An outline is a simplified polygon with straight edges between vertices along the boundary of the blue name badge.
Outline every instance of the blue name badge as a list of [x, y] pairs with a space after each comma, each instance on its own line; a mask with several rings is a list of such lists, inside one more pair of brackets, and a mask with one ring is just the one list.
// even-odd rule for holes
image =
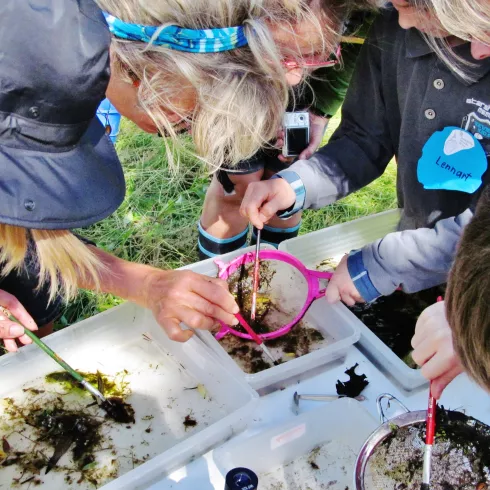
[[422, 156], [418, 162], [417, 175], [419, 181], [425, 189], [438, 190], [448, 190], [465, 192], [470, 194], [475, 192], [482, 184], [482, 176], [488, 166], [486, 155], [482, 146], [472, 133], [457, 127], [447, 127], [432, 135], [423, 147]]

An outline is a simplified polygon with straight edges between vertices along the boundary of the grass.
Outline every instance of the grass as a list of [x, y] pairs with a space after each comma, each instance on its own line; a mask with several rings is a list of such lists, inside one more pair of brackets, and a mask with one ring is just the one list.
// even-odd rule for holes
[[[190, 142], [186, 142], [185, 146], [180, 152], [180, 162], [178, 173], [169, 168], [164, 147], [160, 138], [143, 133], [127, 121], [123, 121], [116, 148], [123, 164], [127, 185], [126, 199], [119, 209], [109, 218], [89, 228], [78, 231], [86, 237], [96, 242], [99, 246], [124, 259], [144, 263], [163, 268], [175, 268], [198, 261], [196, 248], [197, 224], [209, 180], [202, 165], [192, 154]], [[396, 207], [395, 179], [396, 175], [395, 163], [391, 163], [383, 176], [365, 188], [322, 210], [305, 212], [300, 233], [303, 234], [343, 222]], [[61, 328], [121, 303], [121, 299], [108, 295], [102, 295], [87, 291], [81, 291], [79, 297], [67, 306], [56, 328]], [[326, 141], [340, 121], [335, 117], [331, 122], [325, 137]]]

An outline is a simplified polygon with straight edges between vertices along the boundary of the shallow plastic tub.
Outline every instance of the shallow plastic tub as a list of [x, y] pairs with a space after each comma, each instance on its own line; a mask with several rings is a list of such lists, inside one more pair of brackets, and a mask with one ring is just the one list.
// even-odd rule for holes
[[[337, 225], [315, 232], [297, 237], [281, 243], [279, 249], [296, 256], [308, 267], [313, 269], [319, 268], [322, 262], [328, 259], [338, 262], [344, 254], [378, 239], [395, 230], [400, 216], [399, 210], [392, 210]], [[409, 391], [416, 389], [428, 383], [419, 370], [410, 368], [395, 354], [373, 333], [343, 304], [338, 304], [353, 324], [361, 330], [360, 346], [384, 371], [402, 387]]]
[[317, 489], [344, 490], [351, 487], [357, 454], [368, 436], [379, 424], [359, 402], [349, 399], [341, 399], [324, 405], [320, 408], [303, 413], [287, 422], [242, 440], [230, 441], [213, 452], [213, 458], [223, 478], [229, 470], [238, 467], [249, 468], [257, 474], [259, 479], [258, 487], [270, 490], [281, 489]]
[[[181, 466], [245, 429], [254, 412], [259, 397], [244, 380], [238, 379], [222, 368], [198, 338], [183, 344], [171, 341], [154, 320], [150, 312], [131, 303], [127, 303], [53, 334], [45, 342], [75, 368], [91, 372], [99, 371], [111, 375], [127, 369], [127, 377], [132, 393], [127, 400], [135, 408], [137, 422], [133, 425], [112, 427], [105, 431], [117, 454], [101, 453], [102, 465], [108, 457], [119, 465], [119, 477], [102, 487], [107, 490], [118, 489], [135, 490], [145, 488], [169, 472]], [[19, 353], [6, 355], [0, 358], [0, 400], [10, 396], [22, 404], [22, 398], [33, 391], [21, 391], [30, 387], [54, 390], [43, 381], [46, 374], [61, 369], [35, 345], [21, 348]], [[77, 485], [75, 474], [72, 485], [64, 481], [65, 474], [54, 471], [45, 476], [43, 469], [39, 478], [44, 483], [39, 487], [51, 490], [93, 488], [86, 482]], [[0, 465], [0, 489], [9, 488], [13, 476], [20, 476], [14, 465], [3, 469]], [[0, 403], [0, 438], [11, 433]], [[188, 415], [198, 423], [195, 427], [187, 427], [183, 423]], [[67, 453], [59, 462], [60, 466], [72, 464]], [[28, 450], [27, 446], [19, 447], [16, 442], [15, 450]], [[59, 388], [60, 397], [68, 396], [63, 389]], [[91, 402], [83, 400], [83, 407]]]
[[284, 241], [280, 244], [279, 249], [289, 253], [300, 259], [306, 267], [314, 269], [325, 259], [331, 258], [339, 262], [344, 254], [361, 247], [384, 236], [389, 233], [395, 231], [400, 217], [399, 209], [395, 209], [332, 226], [324, 229]]
[[[277, 389], [280, 383], [287, 380], [291, 380], [330, 362], [343, 358], [350, 347], [360, 339], [360, 333], [358, 322], [353, 321], [350, 313], [341, 305], [330, 305], [322, 298], [314, 302], [303, 319], [304, 324], [314, 328], [321, 332], [327, 341], [327, 345], [302, 356], [254, 374], [248, 374], [237, 365], [211, 333], [204, 331], [198, 331], [197, 334], [216, 355], [219, 360], [235, 375], [245, 379], [255, 390], [270, 389]], [[206, 275], [216, 277], [218, 270], [213, 258], [186, 267], [184, 268]], [[255, 250], [255, 247], [249, 247], [225, 255], [219, 258], [225, 263], [242, 254]], [[263, 244], [263, 249], [273, 249], [272, 246]]]

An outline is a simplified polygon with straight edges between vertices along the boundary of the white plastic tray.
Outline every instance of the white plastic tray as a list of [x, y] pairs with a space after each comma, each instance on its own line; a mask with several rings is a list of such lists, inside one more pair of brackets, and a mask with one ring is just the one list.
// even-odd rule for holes
[[331, 258], [340, 260], [344, 254], [382, 237], [396, 229], [400, 216], [399, 210], [395, 209], [332, 226], [324, 229], [284, 241], [280, 244], [279, 249], [287, 252], [299, 258], [306, 267], [315, 269], [321, 261]]
[[[183, 465], [246, 428], [258, 401], [258, 396], [247, 384], [221, 368], [199, 339], [192, 339], [184, 344], [170, 341], [154, 320], [150, 312], [128, 303], [49, 336], [46, 343], [75, 368], [92, 372], [99, 370], [106, 374], [114, 374], [124, 369], [129, 371], [128, 378], [132, 392], [128, 400], [136, 411], [136, 423], [129, 428], [119, 426], [110, 429], [109, 435], [118, 450], [117, 460], [120, 465], [120, 477], [103, 487], [108, 490], [117, 489], [135, 490], [144, 488], [174, 469]], [[23, 387], [44, 383], [43, 378], [48, 372], [59, 371], [59, 367], [38, 348], [33, 345], [22, 348], [18, 354], [5, 355], [0, 360], [0, 399], [10, 396], [21, 400]], [[85, 483], [69, 485], [63, 481], [64, 474], [53, 472], [45, 476], [42, 470], [42, 487], [50, 490], [91, 487]], [[0, 488], [9, 488], [11, 479], [2, 471], [16, 468], [0, 468]], [[188, 413], [199, 423], [196, 427], [187, 429], [182, 423]], [[148, 461], [133, 469], [133, 460], [142, 458], [149, 453]], [[0, 402], [0, 437], [4, 421]], [[60, 461], [60, 465], [70, 463], [68, 453]], [[202, 390], [195, 389], [198, 384], [203, 384], [206, 394], [204, 398]], [[143, 337], [144, 332], [154, 340], [149, 341]], [[152, 429], [150, 434], [144, 431], [149, 425]]]
[[[280, 245], [280, 249], [296, 256], [308, 267], [314, 269], [324, 260], [328, 258], [339, 259], [346, 253], [382, 237], [395, 230], [399, 219], [399, 210], [392, 210], [337, 225], [315, 232], [285, 241]], [[342, 304], [337, 305], [348, 315], [349, 321], [360, 329], [361, 333], [359, 344], [378, 365], [390, 376], [405, 389], [410, 391], [427, 384], [427, 380], [421, 375], [420, 370], [410, 368], [395, 354], [352, 313]]]
[[259, 488], [269, 489], [317, 489], [344, 490], [351, 487], [356, 457], [361, 446], [373, 430], [377, 427], [378, 423], [360, 403], [350, 399], [341, 399], [300, 415], [287, 422], [252, 436], [244, 440], [231, 441], [215, 450], [213, 458], [223, 478], [229, 470], [238, 467], [249, 468], [259, 476]]
[[[342, 358], [350, 347], [360, 339], [360, 331], [358, 325], [352, 319], [350, 312], [341, 305], [329, 305], [323, 298], [314, 302], [304, 317], [304, 322], [320, 331], [331, 342], [326, 346], [305, 355], [255, 374], [246, 374], [228, 354], [212, 334], [206, 331], [198, 331], [198, 335], [218, 357], [222, 363], [226, 363], [227, 368], [236, 375], [246, 380], [256, 390], [273, 387], [277, 388], [278, 383], [303, 374], [329, 362]], [[216, 276], [217, 268], [212, 258], [187, 267], [186, 268], [205, 275]], [[220, 257], [223, 262], [228, 262], [239, 255], [252, 251], [255, 247], [248, 247]], [[274, 248], [265, 244], [262, 249], [272, 249]]]

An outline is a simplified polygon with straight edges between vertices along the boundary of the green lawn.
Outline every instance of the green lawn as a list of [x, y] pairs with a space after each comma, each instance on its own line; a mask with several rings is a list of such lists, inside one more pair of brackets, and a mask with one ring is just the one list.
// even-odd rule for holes
[[[124, 259], [142, 262], [164, 268], [175, 268], [195, 262], [197, 258], [196, 246], [197, 234], [196, 227], [209, 179], [202, 165], [192, 155], [190, 141], [180, 152], [180, 165], [174, 170], [169, 168], [163, 143], [161, 138], [143, 133], [127, 121], [123, 121], [116, 148], [123, 163], [127, 184], [126, 200], [116, 213], [107, 219], [79, 233], [93, 240], [100, 246]], [[305, 212], [300, 234], [308, 233], [335, 224], [396, 207], [395, 180], [396, 170], [392, 162], [383, 176], [364, 189], [322, 210]], [[59, 323], [60, 328], [119, 304], [121, 300], [112, 296], [82, 291], [77, 299], [67, 307]], [[338, 118], [333, 118], [326, 136], [326, 141], [338, 123]]]

